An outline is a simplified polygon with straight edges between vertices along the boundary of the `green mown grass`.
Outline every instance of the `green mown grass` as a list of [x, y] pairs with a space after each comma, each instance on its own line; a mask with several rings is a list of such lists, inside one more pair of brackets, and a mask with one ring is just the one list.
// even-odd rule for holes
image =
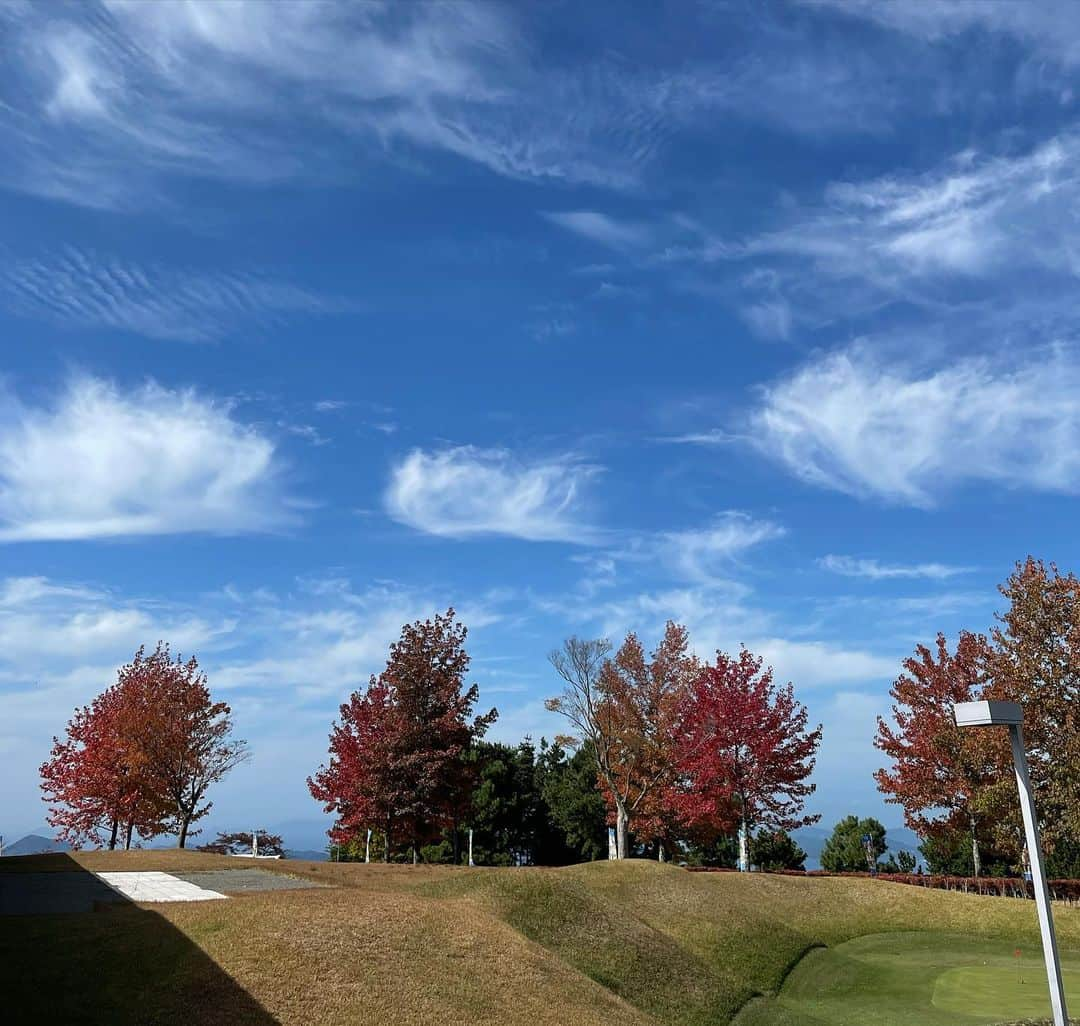
[[[1037, 945], [1017, 961], [1010, 943], [967, 935], [922, 932], [866, 936], [831, 949], [812, 952], [794, 969], [777, 996], [752, 1002], [735, 1020], [737, 1026], [763, 1026], [774, 1023], [792, 1026], [858, 1026], [868, 1022], [888, 1026], [977, 1026], [1027, 1018], [1048, 1017], [1050, 1012], [1045, 972]], [[1072, 958], [1066, 962], [1066, 988], [1075, 1005], [1080, 1003], [1080, 962]]]

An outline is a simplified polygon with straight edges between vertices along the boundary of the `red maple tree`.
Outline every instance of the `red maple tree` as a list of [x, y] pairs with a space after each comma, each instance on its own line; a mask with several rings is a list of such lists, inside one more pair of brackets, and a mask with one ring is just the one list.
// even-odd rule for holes
[[457, 819], [468, 795], [469, 771], [463, 756], [474, 740], [480, 738], [497, 715], [496, 710], [471, 719], [478, 692], [477, 685], [463, 686], [470, 660], [464, 646], [468, 630], [456, 620], [453, 608], [444, 613], [403, 627], [399, 640], [392, 645], [386, 667], [378, 677], [372, 676], [366, 691], [354, 693], [340, 709], [341, 720], [331, 728], [329, 762], [308, 780], [309, 791], [337, 819], [329, 834], [333, 843], [346, 844], [368, 827], [383, 833], [384, 856], [388, 861], [395, 841], [409, 840], [415, 861], [418, 845], [450, 827], [457, 841]]
[[874, 776], [887, 802], [902, 805], [906, 824], [922, 836], [966, 835], [970, 842], [975, 877], [981, 874], [980, 842], [990, 825], [990, 814], [1002, 781], [1011, 782], [1011, 756], [1007, 738], [999, 731], [958, 729], [954, 722], [952, 704], [993, 696], [991, 681], [992, 653], [986, 637], [964, 631], [959, 636], [954, 655], [950, 654], [944, 634], [938, 633], [933, 651], [925, 645], [918, 645], [891, 689], [893, 725], [878, 716], [875, 746], [892, 760], [892, 767], [879, 769]]
[[64, 740], [54, 737], [50, 758], [40, 767], [42, 795], [51, 806], [46, 820], [59, 830], [59, 837], [78, 849], [86, 844], [115, 848], [122, 829], [125, 847], [129, 847], [134, 833], [147, 840], [163, 831], [162, 811], [149, 786], [133, 708], [121, 686], [114, 685], [96, 697], [90, 705], [77, 709], [67, 726]]
[[822, 733], [821, 727], [807, 730], [808, 712], [795, 698], [792, 684], [776, 687], [771, 668], [762, 668], [762, 660], [744, 648], [736, 659], [718, 651], [715, 665], [706, 664], [695, 678], [682, 711], [682, 729], [676, 758], [683, 787], [678, 809], [691, 829], [721, 832], [740, 826], [740, 863], [747, 865], [750, 829], [789, 830], [818, 821], [819, 815], [802, 815], [805, 802], [815, 789], [809, 781]]

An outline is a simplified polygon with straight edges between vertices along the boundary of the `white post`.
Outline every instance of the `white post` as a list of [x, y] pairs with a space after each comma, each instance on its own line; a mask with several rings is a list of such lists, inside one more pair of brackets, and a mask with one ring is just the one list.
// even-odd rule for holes
[[1027, 852], [1039, 922], [1052, 1008], [1054, 1026], [1068, 1026], [1066, 1004], [1038, 826], [1022, 731], [1023, 711], [1018, 703], [993, 700], [955, 703], [953, 710], [955, 724], [961, 728], [997, 725], [1007, 725], [1009, 729], [1014, 766], [1025, 830]]
[[1031, 787], [1021, 725], [1017, 723], [1010, 725], [1010, 738], [1024, 824], [1035, 900], [1037, 907], [1052, 1008], [1054, 1026], [1067, 1026], [1068, 1021], [1063, 983], [1043, 859], [1038, 826]]
[[470, 827], [468, 835], [468, 865], [473, 868], [475, 865], [473, 857], [473, 829]]
[[370, 863], [370, 845], [372, 833], [372, 829], [368, 827], [366, 836], [365, 853], [365, 863]]

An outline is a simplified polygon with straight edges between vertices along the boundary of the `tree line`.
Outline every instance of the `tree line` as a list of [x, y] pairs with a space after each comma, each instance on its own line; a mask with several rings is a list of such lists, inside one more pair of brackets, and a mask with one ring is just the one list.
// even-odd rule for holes
[[[331, 728], [328, 760], [307, 781], [311, 793], [335, 819], [329, 837], [336, 857], [461, 863], [470, 830], [475, 861], [481, 864], [555, 864], [607, 857], [667, 857], [706, 865], [794, 869], [806, 858], [787, 832], [819, 819], [804, 812], [822, 727], [811, 728], [791, 684], [778, 685], [761, 659], [746, 649], [705, 662], [692, 653], [686, 628], [670, 622], [651, 651], [631, 632], [616, 649], [604, 639], [570, 638], [549, 657], [560, 690], [545, 703], [568, 727], [553, 739], [506, 744], [485, 739], [498, 711], [475, 712], [479, 688], [468, 682], [467, 630], [452, 610], [403, 627], [382, 671], [348, 698]], [[887, 801], [900, 806], [930, 872], [954, 875], [1017, 874], [1027, 865], [1008, 742], [1003, 731], [957, 729], [952, 704], [987, 698], [1022, 703], [1032, 776], [1052, 876], [1080, 875], [1080, 578], [1029, 556], [999, 588], [1006, 605], [987, 634], [961, 631], [952, 648], [943, 634], [916, 648], [891, 687], [892, 715], [878, 718], [874, 744], [889, 760], [874, 776]], [[75, 713], [40, 771], [50, 822], [69, 843], [127, 847], [172, 831], [183, 848], [209, 810], [208, 789], [248, 756], [247, 743], [235, 739], [229, 706], [213, 699], [196, 659], [174, 658], [161, 642], [152, 653], [140, 649], [111, 686]], [[868, 846], [884, 856], [884, 828], [877, 820], [842, 819], [821, 858], [826, 869], [862, 868]], [[911, 868], [903, 852], [894, 868]]]
[[[569, 732], [535, 746], [530, 738], [513, 747], [483, 740], [498, 711], [475, 715], [477, 685], [467, 685], [466, 629], [450, 611], [406, 626], [391, 648], [385, 669], [344, 703], [329, 736], [329, 759], [308, 781], [310, 792], [336, 820], [329, 834], [336, 857], [461, 862], [466, 831], [472, 831], [474, 861], [492, 864], [553, 864], [597, 857], [644, 855], [712, 860], [737, 835], [739, 862], [744, 868], [782, 833], [818, 819], [803, 812], [822, 728], [809, 729], [807, 711], [795, 698], [792, 685], [778, 686], [762, 661], [744, 648], [736, 658], [720, 652], [710, 664], [691, 654], [687, 629], [670, 621], [656, 648], [650, 651], [630, 632], [616, 652], [606, 640], [570, 638], [549, 659], [564, 687], [546, 706], [566, 719]], [[615, 830], [613, 851], [606, 840], [608, 824]]]

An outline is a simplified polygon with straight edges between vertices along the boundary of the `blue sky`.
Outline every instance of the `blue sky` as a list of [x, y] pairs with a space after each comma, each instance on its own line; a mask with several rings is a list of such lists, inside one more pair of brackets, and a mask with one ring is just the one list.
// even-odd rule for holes
[[218, 790], [211, 828], [292, 823], [293, 844], [316, 843], [318, 812], [303, 781], [321, 762], [337, 705], [379, 667], [401, 623], [454, 604], [467, 624], [483, 704], [500, 708], [496, 739], [558, 731], [541, 703], [556, 688], [545, 655], [568, 634], [658, 637], [667, 617], [687, 623], [700, 655], [746, 643], [791, 681], [825, 731], [813, 808], [830, 821], [851, 810], [900, 822], [874, 792], [872, 730], [903, 657], [938, 630], [987, 629], [998, 602], [995, 587], [1028, 552], [1076, 567], [1075, 500], [1080, 486], [1080, 360], [1074, 324], [1080, 268], [1080, 12], [1073, 4], [812, 2], [768, 5], [468, 5], [174, 4], [142, 3], [0, 6], [0, 337], [4, 339], [0, 415], [0, 830], [14, 835], [43, 821], [35, 771], [73, 708], [104, 687], [138, 645], [162, 638], [199, 657], [255, 755]]

